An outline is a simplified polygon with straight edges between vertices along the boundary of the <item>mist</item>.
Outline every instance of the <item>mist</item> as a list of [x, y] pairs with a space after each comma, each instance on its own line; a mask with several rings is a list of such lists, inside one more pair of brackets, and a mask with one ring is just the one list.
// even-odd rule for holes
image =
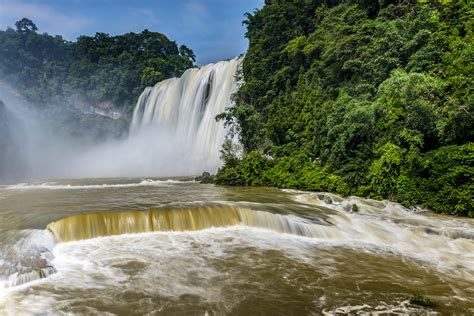
[[67, 111], [50, 111], [58, 105], [43, 109], [38, 109], [28, 103], [11, 87], [2, 83], [0, 89], [0, 99], [4, 102], [7, 115], [3, 115], [7, 132], [1, 137], [9, 146], [1, 152], [2, 162], [0, 173], [2, 182], [73, 178], [131, 177], [162, 177], [199, 175], [204, 171], [215, 172], [220, 165], [219, 151], [225, 137], [226, 131], [222, 123], [215, 120], [215, 116], [224, 111], [231, 102], [231, 96], [236, 87], [235, 74], [240, 61], [233, 60], [191, 69], [185, 72], [182, 77], [162, 81], [152, 88], [148, 88], [142, 93], [134, 113], [129, 134], [121, 138], [95, 139], [80, 131], [71, 131], [69, 126], [58, 126], [57, 122], [68, 122]]

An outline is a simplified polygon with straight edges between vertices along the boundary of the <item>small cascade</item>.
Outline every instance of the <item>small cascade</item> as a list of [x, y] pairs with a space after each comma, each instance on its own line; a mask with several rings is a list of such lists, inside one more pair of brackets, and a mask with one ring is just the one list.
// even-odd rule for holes
[[[130, 139], [145, 138], [155, 142], [154, 146], [163, 146], [163, 151], [170, 150], [175, 152], [176, 157], [185, 156], [189, 158], [190, 162], [199, 166], [204, 170], [215, 172], [220, 164], [219, 156], [220, 148], [224, 140], [226, 132], [222, 123], [215, 120], [216, 115], [224, 111], [232, 103], [231, 96], [236, 90], [237, 84], [236, 75], [241, 59], [234, 59], [187, 70], [180, 78], [173, 78], [159, 82], [153, 87], [146, 88], [140, 96], [134, 111], [130, 131]], [[163, 138], [167, 139], [163, 145]], [[169, 149], [167, 144], [171, 145]]]
[[27, 283], [44, 278], [45, 278], [52, 274], [56, 272], [55, 268], [51, 266], [47, 267], [35, 270], [32, 270], [28, 272], [20, 273], [17, 272], [9, 276], [8, 285], [10, 287], [18, 286]]
[[[4, 240], [0, 241], [0, 287], [11, 287], [16, 286], [46, 277], [56, 272], [51, 263], [53, 259], [52, 250], [55, 244], [53, 235], [48, 230], [24, 230], [15, 234], [14, 232], [10, 235], [3, 236]], [[17, 240], [13, 243], [8, 242], [12, 240]]]
[[474, 223], [471, 219], [441, 216], [426, 216], [422, 210], [409, 210], [399, 204], [388, 201], [379, 201], [352, 196], [346, 198], [330, 193], [321, 193], [300, 192], [295, 195], [295, 201], [309, 205], [331, 209], [346, 215], [348, 220], [344, 220], [341, 216], [332, 216], [331, 221], [341, 234], [341, 239], [356, 245], [367, 246], [371, 245], [383, 249], [389, 249], [395, 253], [403, 254], [417, 259], [432, 262], [438, 262], [438, 266], [445, 266], [456, 270], [467, 278], [472, 278], [474, 269]]
[[152, 209], [145, 211], [103, 212], [71, 216], [48, 224], [47, 228], [55, 235], [57, 241], [63, 242], [132, 233], [179, 231], [194, 231], [214, 227], [223, 227], [239, 225], [268, 229], [277, 232], [309, 237], [324, 238], [340, 238], [337, 228], [330, 224], [322, 225], [315, 224], [307, 220], [291, 215], [274, 214], [267, 212], [228, 206], [208, 206], [194, 208], [172, 209]]
[[465, 220], [438, 218], [414, 213], [397, 204], [386, 201], [376, 201], [355, 197], [343, 198], [333, 194], [300, 192], [295, 194], [294, 199], [305, 204], [293, 205], [266, 204], [239, 202], [196, 202], [181, 204], [166, 208], [152, 208], [147, 210], [109, 211], [73, 215], [49, 223], [46, 230], [26, 230], [6, 235], [4, 242], [0, 241], [0, 285], [14, 286], [45, 277], [55, 272], [52, 250], [56, 243], [64, 243], [110, 236], [156, 232], [185, 232], [226, 227], [252, 227], [289, 235], [306, 237], [336, 246], [374, 250], [399, 254], [417, 260], [429, 262], [440, 262], [440, 269], [459, 269], [458, 274], [462, 277], [471, 278], [473, 269], [472, 260], [474, 232], [474, 223]]

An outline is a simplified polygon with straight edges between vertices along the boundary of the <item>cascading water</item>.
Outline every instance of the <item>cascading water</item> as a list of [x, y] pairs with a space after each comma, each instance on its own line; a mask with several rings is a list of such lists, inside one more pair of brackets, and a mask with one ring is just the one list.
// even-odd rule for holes
[[57, 241], [63, 242], [132, 233], [183, 231], [192, 231], [215, 227], [226, 227], [236, 225], [242, 225], [272, 230], [276, 232], [308, 237], [324, 237], [337, 238], [341, 236], [336, 228], [328, 222], [323, 221], [321, 226], [295, 216], [275, 214], [262, 211], [255, 211], [247, 208], [215, 205], [203, 207], [170, 209], [152, 209], [145, 211], [108, 212], [76, 215], [48, 224], [48, 228], [55, 236]]
[[[346, 314], [358, 313], [415, 314], [425, 310], [411, 304], [407, 298], [416, 290], [428, 295], [440, 305], [436, 311], [447, 314], [472, 314], [474, 310], [474, 224], [472, 220], [414, 212], [394, 203], [328, 194], [258, 188], [242, 188], [205, 185], [189, 179], [149, 179], [151, 175], [165, 176], [196, 174], [205, 170], [214, 171], [219, 164], [219, 150], [226, 133], [223, 124], [215, 121], [215, 116], [231, 104], [231, 96], [237, 85], [235, 75], [241, 61], [237, 59], [186, 71], [182, 77], [163, 81], [143, 92], [136, 106], [128, 138], [91, 148], [53, 147], [40, 156], [38, 139], [56, 140], [50, 133], [30, 138], [32, 143], [30, 165], [35, 170], [52, 172], [49, 176], [94, 176], [94, 179], [61, 180], [0, 186], [0, 314], [176, 314]], [[0, 128], [15, 136], [15, 122], [29, 113], [12, 112], [0, 117]], [[42, 129], [32, 120], [22, 120], [30, 127], [29, 137]], [[123, 176], [119, 178], [101, 179], [97, 176]], [[50, 158], [62, 154], [60, 162]], [[122, 178], [131, 175], [147, 178]]]
[[[17, 139], [21, 133], [25, 134], [20, 142], [22, 149], [11, 159], [13, 141], [8, 140], [9, 156], [0, 154], [0, 179], [11, 170], [27, 171], [19, 175], [21, 179], [56, 178], [111, 177], [132, 176], [181, 176], [198, 175], [204, 171], [215, 172], [220, 164], [220, 149], [226, 134], [224, 124], [215, 120], [216, 115], [224, 111], [232, 102], [231, 97], [237, 87], [236, 73], [242, 60], [234, 59], [187, 70], [180, 78], [168, 79], [144, 90], [137, 103], [133, 116], [128, 137], [120, 140], [110, 140], [98, 143], [93, 140], [87, 140], [66, 136], [51, 128], [51, 122], [56, 118], [50, 117], [46, 118], [17, 97], [13, 89], [0, 85], [0, 96], [10, 108], [16, 110], [14, 117], [19, 123], [12, 123], [12, 119], [4, 120], [12, 115], [7, 116], [4, 107], [0, 106], [0, 131], [9, 130]], [[12, 167], [14, 163], [24, 160], [25, 167], [19, 168]], [[21, 123], [22, 129], [16, 127]]]
[[159, 137], [165, 136], [170, 144], [173, 144], [175, 158], [184, 157], [188, 160], [187, 164], [196, 165], [200, 169], [214, 172], [220, 164], [219, 154], [226, 132], [223, 124], [216, 121], [215, 117], [231, 105], [231, 96], [236, 90], [237, 83], [236, 76], [237, 70], [240, 64], [240, 59], [234, 59], [229, 61], [224, 61], [188, 70], [179, 78], [169, 79], [158, 83], [153, 87], [146, 88], [140, 97], [134, 111], [130, 130], [131, 138], [139, 138], [151, 133]]
[[54, 182], [0, 186], [0, 314], [100, 314], [107, 312], [118, 314], [156, 314], [159, 310], [166, 314], [179, 314], [194, 311], [198, 314], [246, 314], [284, 311], [288, 314], [349, 314], [377, 312], [391, 314], [421, 314], [424, 310], [410, 304], [407, 298], [419, 291], [433, 299], [440, 306], [435, 310], [446, 314], [472, 314], [474, 307], [471, 301], [474, 294], [474, 224], [472, 220], [411, 211], [395, 203], [334, 195], [265, 188], [241, 188], [207, 185], [188, 180], [130, 179], [106, 179], [58, 180]]

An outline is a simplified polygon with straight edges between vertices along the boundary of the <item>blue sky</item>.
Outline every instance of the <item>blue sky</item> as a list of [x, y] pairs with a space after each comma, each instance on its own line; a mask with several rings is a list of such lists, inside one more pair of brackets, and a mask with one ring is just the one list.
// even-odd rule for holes
[[234, 57], [246, 51], [248, 43], [244, 37], [245, 29], [241, 24], [244, 12], [253, 12], [255, 8], [262, 8], [264, 0], [140, 0], [133, 1], [115, 0], [0, 0], [0, 29], [4, 29], [8, 26], [13, 27], [15, 22], [23, 17], [27, 17], [33, 20], [39, 29], [39, 33], [59, 34], [69, 40], [75, 40], [79, 34], [92, 35], [98, 32], [104, 32], [113, 35], [129, 32], [140, 32], [144, 29], [161, 32], [179, 44], [184, 44], [193, 49], [197, 57], [197, 61], [200, 65]]

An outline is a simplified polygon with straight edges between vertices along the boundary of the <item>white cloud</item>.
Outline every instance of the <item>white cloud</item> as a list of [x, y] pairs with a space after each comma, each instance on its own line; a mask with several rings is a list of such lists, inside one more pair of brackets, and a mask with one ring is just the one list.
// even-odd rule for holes
[[71, 15], [65, 14], [48, 5], [21, 1], [9, 0], [0, 0], [0, 28], [4, 29], [8, 26], [14, 27], [14, 23], [24, 17], [31, 19], [37, 26], [40, 33], [46, 32], [52, 35], [59, 34], [70, 40], [75, 39], [81, 32], [84, 28], [92, 24], [93, 20], [87, 17], [76, 15]]

